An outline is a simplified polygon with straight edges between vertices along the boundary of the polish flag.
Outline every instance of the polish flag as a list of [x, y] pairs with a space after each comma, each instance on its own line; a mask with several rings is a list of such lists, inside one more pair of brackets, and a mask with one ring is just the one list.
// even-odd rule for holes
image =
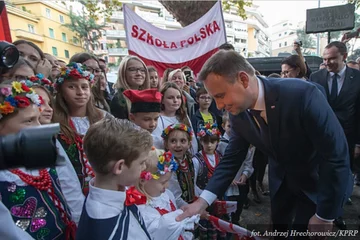
[[161, 77], [165, 68], [171, 68], [176, 69], [184, 66], [188, 66], [194, 71], [195, 75], [200, 71], [205, 61], [217, 51], [219, 46], [226, 42], [226, 35], [224, 22], [221, 5], [221, 1], [218, 1], [207, 13], [195, 22], [179, 30], [171, 30], [161, 29], [147, 22], [139, 16], [124, 4], [123, 8], [127, 43], [129, 54], [138, 56], [144, 61], [146, 65], [153, 65], [158, 71]]

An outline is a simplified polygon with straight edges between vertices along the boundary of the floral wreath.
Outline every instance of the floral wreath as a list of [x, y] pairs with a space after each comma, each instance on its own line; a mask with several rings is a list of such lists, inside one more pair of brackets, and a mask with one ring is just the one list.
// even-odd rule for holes
[[156, 173], [151, 173], [148, 171], [143, 171], [140, 176], [141, 179], [148, 180], [154, 179], [156, 180], [160, 178], [162, 174], [163, 175], [164, 175], [169, 172], [173, 172], [177, 170], [178, 169], [178, 165], [176, 161], [175, 160], [174, 155], [169, 151], [164, 153], [158, 157], [157, 169], [158, 169]]
[[49, 80], [50, 79], [45, 78], [43, 74], [39, 73], [34, 76], [31, 76], [28, 80], [28, 81], [32, 82], [27, 84], [31, 85], [32, 83], [32, 86], [42, 86], [46, 88], [51, 93], [55, 92], [54, 91], [53, 83]]
[[199, 138], [203, 137], [207, 135], [211, 136], [216, 135], [219, 137], [221, 136], [221, 132], [219, 131], [218, 126], [216, 123], [210, 124], [211, 123], [207, 123], [204, 125], [200, 125], [199, 128], [197, 135], [198, 139]]
[[190, 141], [192, 140], [193, 134], [192, 128], [184, 124], [172, 124], [163, 130], [161, 137], [164, 139], [174, 130], [179, 130], [184, 131], [188, 133], [190, 137]]
[[5, 97], [3, 101], [0, 102], [0, 119], [5, 115], [12, 114], [15, 110], [15, 108], [25, 108], [29, 106], [33, 103], [40, 107], [43, 103], [42, 97], [37, 94], [31, 87], [30, 81], [19, 81], [21, 82], [13, 81], [11, 87], [4, 87], [0, 88], [1, 95]]
[[88, 71], [86, 71], [86, 66], [79, 63], [72, 62], [65, 67], [61, 68], [59, 76], [57, 77], [54, 86], [56, 90], [65, 80], [74, 79], [85, 79], [89, 81], [91, 85], [92, 84], [94, 83], [94, 75], [92, 74]]

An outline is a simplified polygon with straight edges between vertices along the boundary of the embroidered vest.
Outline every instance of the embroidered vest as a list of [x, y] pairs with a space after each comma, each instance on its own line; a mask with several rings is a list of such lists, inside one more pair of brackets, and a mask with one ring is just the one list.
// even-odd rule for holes
[[187, 163], [188, 165], [188, 169], [186, 170], [182, 169], [182, 168], [179, 163], [179, 167], [176, 171], [177, 178], [182, 192], [181, 198], [188, 203], [194, 202], [195, 198], [194, 178], [195, 176], [193, 163], [191, 159], [190, 154], [186, 154], [184, 159]]

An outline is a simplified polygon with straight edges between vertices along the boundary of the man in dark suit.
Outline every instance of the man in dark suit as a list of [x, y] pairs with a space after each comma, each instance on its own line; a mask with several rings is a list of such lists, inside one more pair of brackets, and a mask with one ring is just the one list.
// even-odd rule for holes
[[232, 132], [228, 146], [223, 157], [208, 184], [198, 200], [184, 208], [184, 213], [177, 218], [178, 221], [188, 216], [203, 212], [218, 196], [222, 196], [236, 174], [246, 156], [250, 143], [269, 156], [269, 185], [271, 200], [271, 210], [274, 229], [281, 231], [285, 231], [291, 227], [292, 220], [295, 219], [293, 227], [300, 230], [308, 230], [314, 232], [324, 232], [332, 229], [333, 220], [338, 217], [342, 209], [349, 173], [349, 159], [347, 142], [338, 120], [328, 104], [326, 99], [316, 86], [310, 83], [296, 79], [273, 79], [269, 80], [255, 75], [253, 67], [239, 54], [233, 51], [219, 51], [208, 60], [203, 67], [199, 76], [209, 93], [215, 100], [218, 108], [227, 110], [230, 114]]
[[[336, 40], [326, 46], [323, 54], [323, 58], [326, 68], [313, 73], [310, 77], [310, 81], [320, 84], [325, 88], [327, 98], [330, 105], [338, 119], [344, 131], [348, 143], [351, 169], [353, 169], [354, 152], [359, 153], [359, 146], [354, 144], [360, 144], [360, 71], [346, 66], [345, 62], [347, 55], [347, 49], [345, 44]], [[334, 222], [341, 228], [345, 228], [346, 226], [344, 221], [341, 218]], [[349, 187], [352, 188], [353, 183], [349, 182]]]

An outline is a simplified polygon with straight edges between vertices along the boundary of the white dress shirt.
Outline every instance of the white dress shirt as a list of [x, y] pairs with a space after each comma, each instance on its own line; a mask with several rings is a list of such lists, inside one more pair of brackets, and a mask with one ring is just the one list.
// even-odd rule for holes
[[[338, 90], [337, 95], [339, 94], [343, 85], [345, 78], [346, 64], [341, 71], [336, 74], [338, 74], [337, 78]], [[332, 83], [333, 77], [335, 73], [334, 72], [330, 72], [330, 73], [327, 80], [328, 85], [329, 89], [329, 93], [331, 93]]]
[[[122, 191], [116, 191], [98, 188], [94, 186], [94, 177], [89, 183], [89, 194], [85, 204], [86, 210], [89, 216], [94, 219], [105, 219], [114, 217], [119, 215], [123, 211], [124, 207], [124, 203], [126, 199], [126, 193]], [[146, 233], [142, 230], [141, 226], [137, 220], [131, 212], [130, 217], [129, 226], [128, 239], [148, 239]]]

